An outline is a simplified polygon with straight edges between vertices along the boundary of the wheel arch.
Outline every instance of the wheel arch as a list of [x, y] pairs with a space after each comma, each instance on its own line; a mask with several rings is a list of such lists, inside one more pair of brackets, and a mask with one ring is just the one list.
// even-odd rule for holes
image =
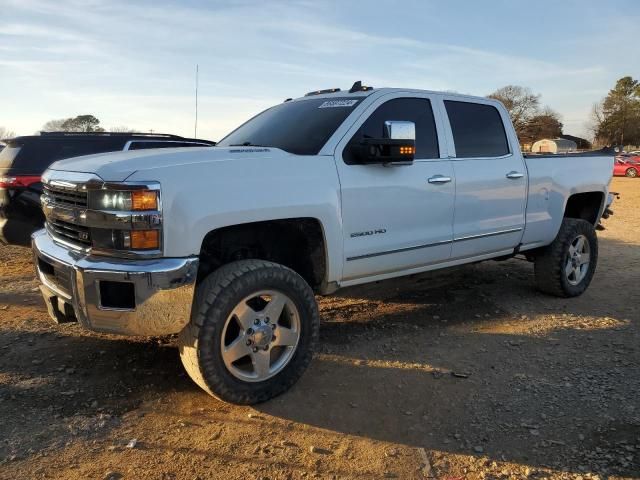
[[267, 260], [287, 266], [304, 278], [314, 291], [321, 293], [328, 289], [329, 267], [328, 251], [324, 226], [319, 219], [311, 217], [298, 217], [241, 223], [218, 228], [208, 231], [202, 241], [199, 254], [200, 262], [198, 277], [199, 281], [218, 268], [233, 261], [249, 259]]
[[568, 218], [583, 219], [596, 226], [603, 212], [606, 196], [604, 192], [600, 191], [591, 191], [587, 192], [574, 193], [567, 198], [564, 209], [563, 218]]

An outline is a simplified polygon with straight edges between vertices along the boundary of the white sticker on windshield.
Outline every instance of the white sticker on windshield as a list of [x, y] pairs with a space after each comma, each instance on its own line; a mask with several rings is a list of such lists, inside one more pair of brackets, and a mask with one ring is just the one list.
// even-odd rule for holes
[[331, 108], [350, 107], [354, 106], [358, 101], [359, 100], [330, 100], [322, 103], [318, 108]]

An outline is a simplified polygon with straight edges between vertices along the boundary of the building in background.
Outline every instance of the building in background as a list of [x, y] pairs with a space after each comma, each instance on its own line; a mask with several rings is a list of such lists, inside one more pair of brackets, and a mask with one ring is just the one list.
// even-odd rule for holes
[[531, 153], [554, 153], [552, 154], [575, 152], [578, 148], [577, 143], [574, 141], [562, 138], [557, 138], [553, 139], [544, 139], [534, 142], [531, 148]]
[[557, 137], [564, 139], [572, 141], [576, 143], [578, 150], [589, 150], [593, 148], [593, 147], [591, 142], [583, 138], [571, 135], [562, 134]]

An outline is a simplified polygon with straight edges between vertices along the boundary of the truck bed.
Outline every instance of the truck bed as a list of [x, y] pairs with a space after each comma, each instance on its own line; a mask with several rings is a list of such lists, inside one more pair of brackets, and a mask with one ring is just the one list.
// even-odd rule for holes
[[560, 227], [567, 199], [573, 195], [585, 192], [602, 192], [601, 213], [604, 208], [613, 171], [614, 155], [608, 151], [591, 151], [587, 152], [562, 154], [528, 154], [524, 155], [529, 179], [526, 213], [526, 224], [521, 251], [548, 244], [554, 239]]

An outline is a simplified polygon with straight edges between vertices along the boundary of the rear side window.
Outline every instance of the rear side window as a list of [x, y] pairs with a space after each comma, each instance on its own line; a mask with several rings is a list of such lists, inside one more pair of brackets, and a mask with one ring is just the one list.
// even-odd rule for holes
[[494, 106], [483, 104], [445, 100], [445, 105], [452, 131], [456, 152], [456, 158], [500, 157], [509, 153], [509, 148], [503, 123], [499, 112]]
[[[11, 172], [25, 174], [40, 174], [54, 162], [58, 160], [80, 156], [122, 150], [125, 141], [118, 139], [76, 139], [72, 138], [58, 139], [32, 138], [16, 144], [19, 149], [14, 155], [12, 151], [7, 152], [7, 161], [1, 161], [3, 167], [10, 168]], [[9, 147], [2, 152], [0, 156], [5, 157], [5, 152]], [[8, 155], [12, 154], [13, 159], [8, 160]]]
[[[351, 144], [360, 142], [365, 138], [384, 138], [384, 121], [414, 121], [416, 133], [416, 150], [415, 159], [430, 159], [439, 158], [438, 138], [434, 116], [430, 100], [421, 98], [396, 98], [388, 101], [379, 106], [363, 124], [351, 140]], [[346, 148], [344, 152], [344, 161], [349, 164], [354, 163], [350, 157], [350, 149]]]
[[134, 141], [129, 145], [129, 150], [151, 149], [164, 148], [170, 148], [193, 147], [207, 147], [212, 145], [189, 142], [162, 141]]

